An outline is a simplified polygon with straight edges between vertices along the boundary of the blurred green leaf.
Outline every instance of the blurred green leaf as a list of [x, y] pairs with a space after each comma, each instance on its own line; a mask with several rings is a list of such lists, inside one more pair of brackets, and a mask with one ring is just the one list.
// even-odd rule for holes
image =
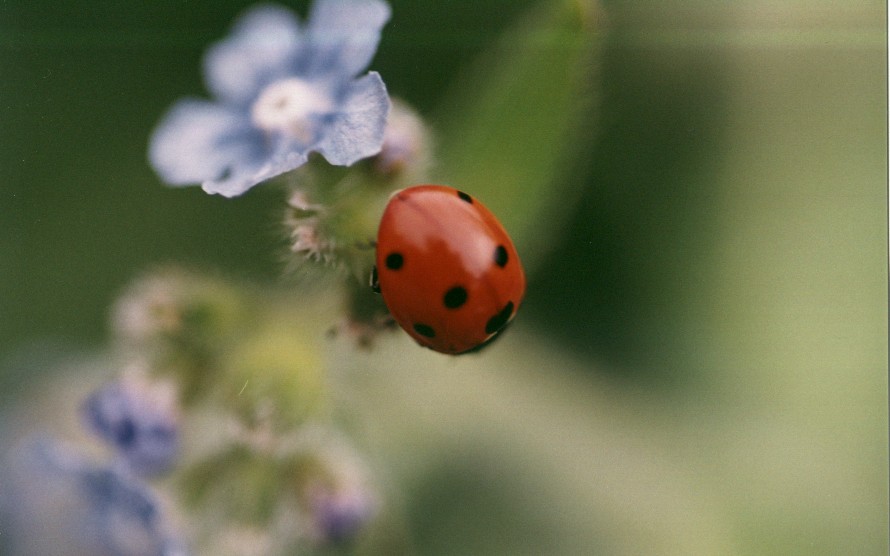
[[527, 265], [531, 266], [558, 229], [554, 224], [561, 207], [572, 204], [582, 189], [579, 181], [572, 180], [572, 161], [584, 161], [583, 151], [590, 148], [587, 138], [591, 136], [595, 93], [596, 58], [599, 48], [597, 8], [594, 2], [583, 0], [557, 0], [547, 2], [533, 10], [495, 44], [490, 52], [458, 80], [459, 86], [447, 97], [436, 123], [440, 136], [440, 163], [434, 174], [437, 180], [470, 191], [484, 201], [499, 217], [512, 236]]

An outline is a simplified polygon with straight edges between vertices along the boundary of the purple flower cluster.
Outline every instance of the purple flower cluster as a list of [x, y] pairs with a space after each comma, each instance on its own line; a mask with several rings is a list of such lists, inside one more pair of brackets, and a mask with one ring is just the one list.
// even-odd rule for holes
[[134, 473], [142, 475], [154, 475], [170, 470], [179, 452], [178, 416], [175, 406], [175, 395], [172, 389], [163, 384], [151, 384], [133, 377], [126, 378], [106, 385], [92, 394], [84, 403], [83, 412], [87, 426], [111, 447]]
[[104, 465], [91, 461], [72, 448], [51, 439], [36, 439], [19, 446], [11, 452], [12, 459], [5, 461], [4, 476], [9, 482], [0, 494], [1, 521], [5, 525], [3, 546], [12, 554], [89, 554], [99, 556], [181, 556], [187, 553], [165, 518], [159, 499], [150, 487], [124, 467]]
[[83, 405], [85, 425], [111, 448], [113, 455], [110, 461], [100, 462], [88, 457], [78, 449], [51, 438], [40, 437], [22, 443], [6, 454], [0, 488], [0, 524], [14, 532], [5, 536], [14, 554], [68, 554], [172, 556], [186, 553], [170, 526], [157, 495], [146, 479], [171, 468], [178, 457], [178, 415], [174, 391], [165, 384], [153, 383], [137, 375], [126, 375], [121, 379], [103, 386], [88, 397]]

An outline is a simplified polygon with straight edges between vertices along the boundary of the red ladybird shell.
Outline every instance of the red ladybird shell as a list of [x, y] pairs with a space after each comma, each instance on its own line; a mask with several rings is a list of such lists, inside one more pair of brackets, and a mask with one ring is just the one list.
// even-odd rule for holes
[[404, 189], [393, 194], [382, 216], [377, 238], [376, 261], [379, 289], [393, 317], [406, 332], [422, 345], [443, 353], [458, 354], [478, 348], [493, 339], [513, 318], [523, 298], [526, 284], [524, 272], [512, 241], [496, 217], [478, 200], [459, 190], [442, 185], [421, 185]]

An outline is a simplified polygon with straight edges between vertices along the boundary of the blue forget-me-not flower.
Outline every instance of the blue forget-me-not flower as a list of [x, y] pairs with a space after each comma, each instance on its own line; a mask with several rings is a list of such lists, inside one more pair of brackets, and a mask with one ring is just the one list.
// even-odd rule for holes
[[141, 377], [125, 376], [120, 380], [107, 384], [88, 397], [82, 409], [87, 426], [109, 444], [133, 472], [144, 475], [153, 475], [167, 470], [174, 464], [179, 452], [179, 435], [175, 391], [170, 383], [150, 383]]
[[251, 9], [237, 23], [232, 34], [209, 49], [204, 62], [205, 83], [217, 100], [183, 99], [174, 105], [156, 129], [150, 143], [149, 160], [162, 179], [172, 185], [201, 184], [205, 191], [231, 197], [242, 194], [254, 185], [303, 165], [311, 152], [319, 152], [330, 164], [346, 166], [380, 151], [390, 102], [383, 81], [375, 71], [356, 77], [367, 67], [376, 50], [381, 29], [391, 16], [389, 6], [381, 0], [316, 0], [307, 23], [302, 25], [290, 10], [268, 4]]

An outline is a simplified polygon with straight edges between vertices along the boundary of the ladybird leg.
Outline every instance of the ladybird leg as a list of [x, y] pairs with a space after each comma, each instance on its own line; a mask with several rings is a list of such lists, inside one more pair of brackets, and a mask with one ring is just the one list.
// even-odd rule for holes
[[370, 287], [373, 292], [378, 294], [381, 292], [379, 282], [378, 273], [376, 265], [373, 265], [370, 277], [369, 282]]
[[357, 249], [362, 251], [367, 250], [375, 249], [377, 244], [376, 240], [361, 240], [359, 241], [355, 241], [353, 245]]

